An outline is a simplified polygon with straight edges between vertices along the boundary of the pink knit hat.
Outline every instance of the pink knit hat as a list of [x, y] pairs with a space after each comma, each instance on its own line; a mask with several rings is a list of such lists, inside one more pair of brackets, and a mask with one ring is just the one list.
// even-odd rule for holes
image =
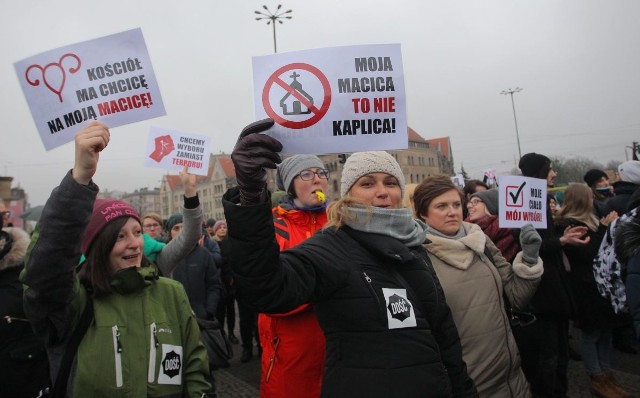
[[84, 238], [81, 247], [82, 253], [86, 255], [93, 242], [102, 229], [111, 222], [122, 217], [131, 217], [140, 222], [139, 215], [136, 210], [127, 203], [116, 199], [96, 199], [90, 221], [86, 228]]

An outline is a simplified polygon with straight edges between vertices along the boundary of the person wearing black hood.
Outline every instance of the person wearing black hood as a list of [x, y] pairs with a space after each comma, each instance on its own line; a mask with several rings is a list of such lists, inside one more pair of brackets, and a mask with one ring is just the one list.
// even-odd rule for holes
[[[0, 397], [35, 397], [40, 389], [48, 384], [49, 376], [49, 366], [44, 344], [36, 337], [26, 316], [23, 309], [23, 288], [18, 276], [24, 267], [24, 257], [30, 241], [29, 235], [20, 228], [5, 228], [0, 231], [0, 363], [3, 369], [0, 373]], [[0, 215], [4, 212], [4, 204], [0, 202]]]
[[[563, 264], [562, 246], [566, 244], [581, 245], [588, 243], [589, 239], [584, 237], [587, 231], [585, 227], [566, 227], [562, 236], [555, 235], [555, 227], [548, 201], [547, 202], [547, 228], [537, 230], [542, 239], [539, 255], [543, 261], [544, 271], [540, 284], [530, 303], [530, 311], [536, 315], [537, 321], [528, 326], [521, 328], [517, 336], [521, 350], [522, 368], [530, 384], [534, 397], [566, 397], [568, 384], [567, 377], [569, 344], [568, 339], [569, 319], [574, 315], [576, 307], [571, 291], [567, 273]], [[549, 157], [535, 153], [527, 153], [520, 159], [519, 167], [525, 177], [545, 179], [548, 187], [553, 187], [554, 179], [557, 175], [553, 169]]]

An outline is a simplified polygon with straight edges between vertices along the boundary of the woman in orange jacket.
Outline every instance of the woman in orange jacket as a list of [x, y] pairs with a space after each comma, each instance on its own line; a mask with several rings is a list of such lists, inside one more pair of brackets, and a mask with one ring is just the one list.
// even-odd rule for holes
[[[321, 383], [325, 360], [325, 338], [311, 305], [305, 304], [287, 313], [281, 314], [258, 314], [258, 325], [262, 355], [262, 368], [260, 388], [260, 398], [286, 397], [315, 398], [320, 397]], [[293, 247], [310, 237], [327, 223], [325, 194], [328, 188], [328, 173], [319, 157], [312, 155], [295, 155], [286, 159], [278, 166], [277, 179], [278, 188], [286, 192], [277, 206], [273, 208], [274, 223], [277, 241], [281, 251]]]

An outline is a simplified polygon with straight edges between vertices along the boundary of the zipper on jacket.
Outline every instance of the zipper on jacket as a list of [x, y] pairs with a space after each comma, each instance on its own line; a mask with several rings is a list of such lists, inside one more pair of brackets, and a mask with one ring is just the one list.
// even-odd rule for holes
[[[433, 267], [430, 263], [428, 263], [424, 257], [420, 256], [420, 258], [427, 269], [428, 274], [429, 273], [433, 288], [435, 293], [436, 301], [436, 306], [440, 306], [441, 305], [440, 300], [440, 293], [439, 295], [440, 291], [444, 297], [444, 291], [442, 288], [438, 290], [438, 286], [434, 278], [438, 278], [434, 268]], [[424, 254], [427, 255], [428, 257], [428, 254]], [[425, 316], [426, 318], [426, 313]]]
[[265, 382], [267, 383], [269, 382], [271, 373], [275, 364], [278, 346], [280, 341], [279, 337], [275, 337], [272, 341], [273, 345], [273, 352], [269, 360], [269, 363], [265, 378]]
[[120, 339], [120, 332], [117, 325], [112, 327], [113, 340], [114, 348], [114, 356], [116, 383], [116, 387], [123, 387], [122, 372], [122, 367], [121, 354], [123, 350], [122, 345]]
[[157, 328], [155, 323], [150, 324], [149, 352], [148, 378], [148, 383], [153, 383], [155, 380], [156, 354], [156, 352], [159, 345], [157, 334]]
[[386, 310], [381, 302], [379, 297], [373, 285], [372, 279], [369, 277], [365, 271], [361, 271], [363, 275], [370, 292], [375, 298], [377, 306], [377, 311], [381, 317], [382, 323], [386, 322]]
[[7, 324], [10, 324], [15, 321], [25, 322], [29, 322], [29, 320], [25, 318], [13, 317], [9, 315], [5, 315], [3, 319], [5, 320]]

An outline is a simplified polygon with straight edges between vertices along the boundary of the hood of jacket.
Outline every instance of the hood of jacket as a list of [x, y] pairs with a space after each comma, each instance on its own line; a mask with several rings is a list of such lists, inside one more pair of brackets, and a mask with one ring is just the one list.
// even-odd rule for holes
[[640, 186], [636, 184], [630, 182], [624, 181], [618, 181], [614, 183], [613, 182], [613, 186], [615, 195], [619, 195], [628, 194], [630, 195], [634, 193], [636, 189], [638, 189]]
[[151, 266], [145, 267], [130, 267], [116, 272], [112, 277], [110, 284], [114, 291], [121, 294], [128, 294], [136, 292], [154, 283], [159, 277], [155, 268]]
[[458, 239], [450, 239], [431, 234], [427, 234], [427, 239], [431, 241], [424, 246], [431, 253], [446, 263], [456, 268], [464, 270], [468, 269], [474, 261], [476, 257], [484, 253], [486, 240], [486, 236], [482, 230], [478, 225], [463, 222], [461, 227], [465, 229], [466, 236]]
[[10, 236], [12, 241], [10, 250], [0, 260], [0, 271], [3, 271], [7, 269], [17, 267], [21, 265], [24, 259], [30, 240], [29, 235], [23, 230], [19, 228], [9, 227], [1, 230]]

